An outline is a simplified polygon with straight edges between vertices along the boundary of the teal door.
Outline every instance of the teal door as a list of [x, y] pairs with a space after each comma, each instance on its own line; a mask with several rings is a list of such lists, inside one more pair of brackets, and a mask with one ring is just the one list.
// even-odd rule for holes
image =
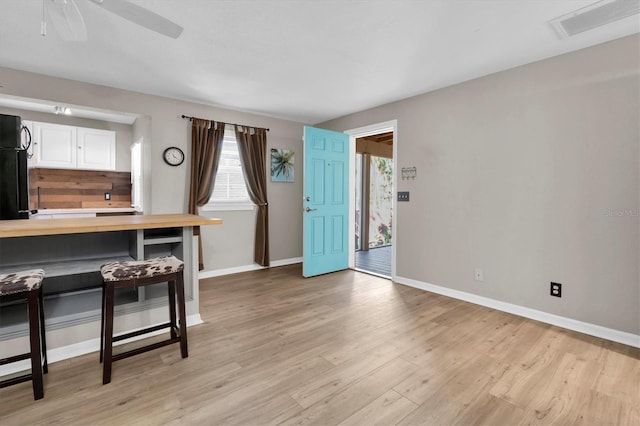
[[348, 268], [348, 218], [349, 136], [342, 133], [304, 126], [304, 133], [303, 234], [303, 277], [310, 277]]

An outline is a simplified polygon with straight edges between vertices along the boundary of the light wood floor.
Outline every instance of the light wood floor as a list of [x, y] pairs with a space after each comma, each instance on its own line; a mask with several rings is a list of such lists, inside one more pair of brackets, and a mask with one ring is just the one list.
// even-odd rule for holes
[[348, 271], [302, 280], [300, 266], [296, 265], [201, 281], [201, 312], [205, 324], [189, 328], [189, 359], [182, 360], [177, 344], [115, 363], [111, 384], [103, 386], [96, 353], [51, 365], [45, 380], [45, 399], [34, 402], [29, 382], [0, 390], [0, 425], [71, 424], [166, 424], [246, 425], [281, 424], [349, 425], [474, 424], [501, 425], [533, 424], [582, 425], [640, 425], [640, 367], [639, 350], [403, 286], [364, 274]]

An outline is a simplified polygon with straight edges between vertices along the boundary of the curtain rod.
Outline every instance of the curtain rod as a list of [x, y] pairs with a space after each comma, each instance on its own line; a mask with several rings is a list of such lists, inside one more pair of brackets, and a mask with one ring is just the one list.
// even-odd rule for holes
[[[237, 126], [248, 127], [259, 128], [261, 127], [252, 126], [248, 126], [240, 124], [223, 122], [226, 124]], [[181, 118], [190, 120], [191, 122], [194, 118], [198, 118], [196, 117], [194, 117], [183, 115], [182, 114]], [[267, 131], [270, 131], [270, 129], [268, 128], [261, 128], [264, 129]], [[212, 121], [216, 121], [214, 120], [209, 120]]]

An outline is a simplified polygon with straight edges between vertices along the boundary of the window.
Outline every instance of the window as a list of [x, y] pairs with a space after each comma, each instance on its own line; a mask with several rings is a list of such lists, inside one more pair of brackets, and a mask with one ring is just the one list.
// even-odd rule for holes
[[227, 128], [225, 132], [220, 160], [216, 177], [215, 177], [213, 193], [208, 203], [201, 208], [204, 210], [250, 210], [254, 208], [254, 205], [249, 198], [241, 164], [234, 130]]

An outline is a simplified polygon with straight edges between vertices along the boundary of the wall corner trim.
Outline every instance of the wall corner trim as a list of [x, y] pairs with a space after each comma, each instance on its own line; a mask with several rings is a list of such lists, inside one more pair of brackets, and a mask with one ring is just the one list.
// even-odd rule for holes
[[405, 285], [438, 294], [520, 316], [556, 326], [638, 348], [640, 348], [640, 335], [630, 333], [572, 319], [525, 307], [480, 296], [474, 294], [448, 288], [403, 277], [395, 276], [394, 283]]

